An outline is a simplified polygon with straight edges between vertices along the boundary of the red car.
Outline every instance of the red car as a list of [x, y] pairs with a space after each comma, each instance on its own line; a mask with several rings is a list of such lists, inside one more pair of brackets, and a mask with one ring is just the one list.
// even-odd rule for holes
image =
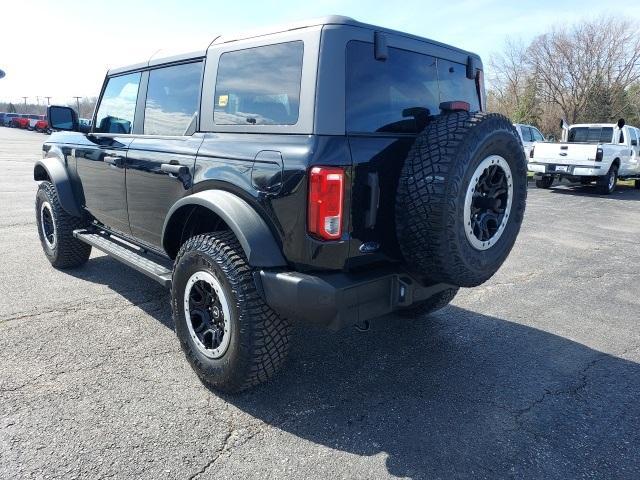
[[49, 128], [47, 120], [38, 120], [35, 124], [34, 129], [35, 131], [40, 132], [47, 133]]
[[29, 119], [25, 114], [24, 116], [20, 116], [12, 118], [11, 123], [11, 127], [24, 129], [28, 128], [29, 124]]

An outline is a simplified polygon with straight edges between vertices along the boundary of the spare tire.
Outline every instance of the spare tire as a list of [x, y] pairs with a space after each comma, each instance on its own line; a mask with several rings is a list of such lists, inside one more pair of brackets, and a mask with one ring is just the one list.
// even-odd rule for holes
[[399, 179], [396, 201], [396, 232], [400, 249], [409, 268], [431, 280], [462, 287], [471, 287], [479, 285], [491, 278], [504, 262], [515, 242], [524, 216], [527, 191], [527, 166], [524, 151], [517, 133], [510, 120], [500, 114], [474, 113], [458, 111], [436, 116], [418, 136], [407, 157]]

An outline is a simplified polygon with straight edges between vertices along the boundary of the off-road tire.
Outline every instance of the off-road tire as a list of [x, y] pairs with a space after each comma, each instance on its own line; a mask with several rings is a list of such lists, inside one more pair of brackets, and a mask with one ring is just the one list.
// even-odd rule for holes
[[640, 180], [635, 180], [634, 183], [634, 189], [639, 190], [640, 190]]
[[[172, 279], [172, 308], [176, 332], [183, 350], [190, 364], [204, 384], [214, 389], [231, 393], [238, 392], [266, 381], [280, 369], [287, 356], [290, 337], [290, 324], [284, 319], [279, 317], [264, 301], [256, 289], [253, 272], [235, 235], [231, 232], [224, 231], [194, 236], [185, 242], [176, 257]], [[217, 279], [229, 300], [231, 336], [229, 345], [221, 358], [209, 358], [198, 349], [190, 334], [183, 305], [186, 285], [191, 275], [199, 271], [208, 272]]]
[[[79, 240], [72, 235], [74, 230], [86, 227], [88, 222], [84, 219], [69, 214], [62, 208], [54, 185], [48, 181], [42, 181], [39, 186], [36, 196], [36, 220], [40, 241], [46, 257], [54, 267], [62, 269], [77, 267], [87, 262], [91, 253], [91, 246]], [[55, 227], [55, 240], [53, 249], [45, 240], [42, 224], [41, 208], [44, 201], [49, 203]]]
[[[596, 182], [597, 188], [598, 193], [604, 195], [608, 195], [613, 193], [616, 189], [618, 172], [618, 168], [614, 163], [610, 168], [606, 175], [598, 177]], [[613, 176], [613, 182], [611, 181]]]
[[[396, 200], [396, 231], [398, 243], [407, 264], [417, 272], [433, 281], [464, 287], [477, 286], [488, 280], [500, 267], [507, 257], [517, 237], [525, 210], [527, 187], [527, 162], [518, 134], [509, 119], [499, 114], [455, 112], [435, 117], [417, 138], [408, 155], [400, 175]], [[477, 167], [490, 155], [500, 155], [507, 161], [512, 174], [513, 195], [510, 215], [500, 238], [489, 248], [481, 251], [474, 248], [467, 238], [464, 224], [465, 198]]]
[[537, 188], [544, 189], [548, 189], [552, 186], [554, 179], [552, 176], [544, 176], [540, 178], [535, 180], [535, 184]]
[[399, 316], [410, 318], [419, 318], [435, 312], [447, 306], [455, 297], [459, 290], [458, 288], [450, 288], [452, 289], [447, 289], [423, 301], [417, 303], [409, 307], [399, 309], [397, 312]]

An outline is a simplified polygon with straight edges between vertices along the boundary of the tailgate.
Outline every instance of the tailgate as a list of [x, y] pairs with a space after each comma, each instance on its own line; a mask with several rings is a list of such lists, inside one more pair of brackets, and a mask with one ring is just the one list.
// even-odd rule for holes
[[536, 143], [532, 160], [535, 163], [571, 165], [588, 165], [595, 162], [598, 144], [571, 143]]

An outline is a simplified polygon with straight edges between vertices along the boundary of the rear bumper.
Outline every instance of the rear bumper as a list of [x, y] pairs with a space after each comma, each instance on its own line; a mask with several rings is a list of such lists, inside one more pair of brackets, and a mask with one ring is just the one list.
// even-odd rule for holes
[[383, 270], [374, 273], [356, 274], [332, 273], [313, 275], [296, 272], [276, 272], [262, 270], [256, 280], [268, 305], [279, 314], [292, 322], [336, 330], [387, 314], [399, 308], [409, 306], [452, 287], [446, 284], [422, 285], [405, 273], [395, 271]]
[[602, 165], [572, 165], [557, 163], [529, 162], [528, 166], [528, 170], [537, 174], [555, 175], [564, 176], [597, 176], [606, 175], [607, 171], [602, 168]]

